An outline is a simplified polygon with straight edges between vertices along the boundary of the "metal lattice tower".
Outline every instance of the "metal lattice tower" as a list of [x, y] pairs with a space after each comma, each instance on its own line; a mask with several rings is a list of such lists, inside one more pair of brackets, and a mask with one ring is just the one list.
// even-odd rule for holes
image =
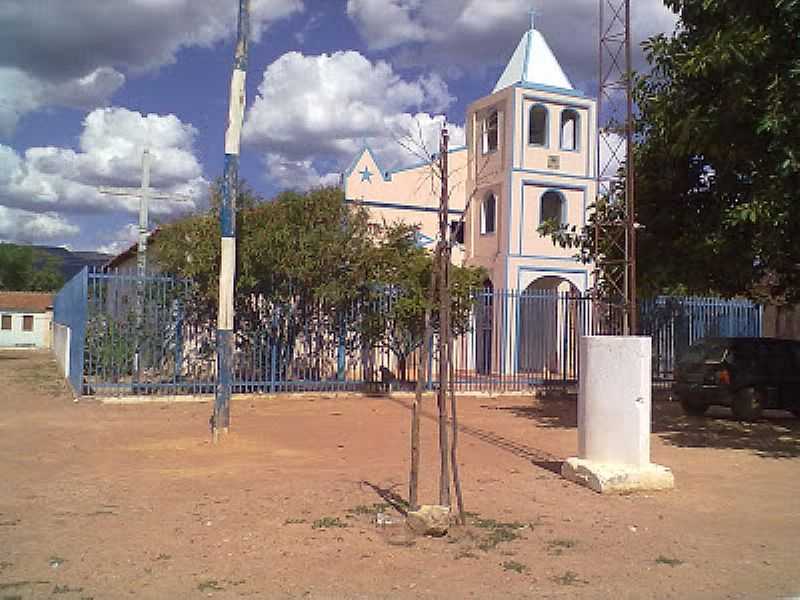
[[638, 316], [636, 296], [636, 243], [634, 186], [633, 147], [633, 116], [630, 17], [630, 0], [599, 0], [600, 16], [600, 29], [598, 58], [597, 183], [598, 218], [595, 227], [596, 260], [595, 289], [603, 311], [606, 333], [635, 334], [638, 329]]

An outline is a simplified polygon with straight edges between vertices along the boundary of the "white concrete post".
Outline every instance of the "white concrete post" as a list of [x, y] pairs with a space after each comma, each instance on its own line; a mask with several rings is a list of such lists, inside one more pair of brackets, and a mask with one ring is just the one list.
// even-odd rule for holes
[[568, 459], [562, 466], [563, 476], [602, 493], [673, 488], [674, 479], [670, 469], [650, 463], [651, 407], [651, 341], [650, 337], [616, 336], [586, 336], [580, 340], [580, 367], [578, 409], [578, 457]]

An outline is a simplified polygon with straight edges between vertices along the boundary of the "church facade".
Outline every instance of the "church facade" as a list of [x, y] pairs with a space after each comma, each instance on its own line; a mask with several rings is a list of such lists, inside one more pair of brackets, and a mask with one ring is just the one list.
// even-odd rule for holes
[[[591, 267], [574, 259], [575, 250], [561, 248], [537, 231], [546, 220], [580, 227], [586, 223], [588, 207], [596, 195], [596, 101], [573, 88], [541, 33], [533, 28], [524, 34], [491, 94], [470, 103], [465, 120], [466, 146], [450, 150], [449, 167], [451, 223], [458, 222], [465, 210], [464, 225], [452, 257], [459, 264], [484, 267], [488, 274], [487, 288], [522, 291], [585, 292], [590, 284]], [[438, 231], [439, 183], [432, 178], [429, 163], [392, 171], [381, 170], [379, 160], [368, 147], [361, 151], [343, 177], [346, 201], [367, 207], [376, 223], [402, 221], [419, 226], [419, 243], [432, 246]]]

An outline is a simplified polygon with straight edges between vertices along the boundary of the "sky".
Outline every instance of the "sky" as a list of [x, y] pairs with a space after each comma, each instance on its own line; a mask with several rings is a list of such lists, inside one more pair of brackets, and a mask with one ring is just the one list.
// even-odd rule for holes
[[[0, 4], [0, 241], [62, 246], [73, 249], [118, 253], [136, 239], [137, 198], [102, 194], [98, 186], [136, 187], [140, 184], [142, 149], [149, 147], [152, 157], [152, 187], [183, 196], [174, 200], [153, 200], [150, 211], [154, 222], [164, 222], [207, 208], [208, 185], [221, 175], [238, 0], [3, 0]], [[252, 31], [240, 173], [249, 187], [266, 199], [285, 189], [334, 184], [365, 143], [374, 150], [384, 170], [416, 161], [397, 140], [414, 131], [433, 149], [442, 124], [448, 122], [452, 144], [463, 143], [466, 105], [490, 92], [530, 21], [529, 10], [536, 9], [536, 22], [575, 88], [596, 96], [598, 0], [252, 0]], [[635, 45], [653, 34], [673, 31], [676, 19], [659, 0], [635, 0], [632, 9], [632, 33]], [[640, 49], [633, 57], [636, 69], [647, 68]]]

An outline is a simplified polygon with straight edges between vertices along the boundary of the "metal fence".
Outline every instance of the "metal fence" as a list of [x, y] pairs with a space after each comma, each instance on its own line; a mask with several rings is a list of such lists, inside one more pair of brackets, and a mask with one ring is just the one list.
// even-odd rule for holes
[[[197, 321], [190, 309], [198, 294], [192, 284], [167, 275], [151, 275], [143, 279], [127, 273], [84, 270], [64, 287], [56, 299], [55, 320], [72, 328], [70, 381], [77, 392], [89, 395], [195, 394], [213, 392], [216, 383], [215, 324]], [[422, 325], [409, 315], [397, 292], [342, 307], [332, 307], [251, 299], [259, 317], [236, 333], [233, 380], [234, 392], [268, 392], [404, 389], [415, 388]], [[542, 291], [487, 290], [474, 294], [468, 306], [459, 308], [454, 348], [456, 388], [463, 393], [521, 391], [544, 385], [568, 385], [577, 381], [579, 369], [578, 338], [608, 330], [606, 315], [590, 297]], [[653, 338], [653, 378], [658, 381], [670, 380], [676, 359], [696, 339], [712, 335], [760, 336], [762, 308], [747, 301], [673, 297], [660, 297], [640, 303], [642, 333]], [[430, 349], [428, 389], [437, 377], [438, 361], [435, 340]]]
[[84, 356], [86, 334], [88, 299], [88, 269], [84, 268], [65, 284], [55, 297], [53, 317], [54, 324], [67, 328], [67, 333], [63, 337], [70, 342], [63, 347], [58, 347], [58, 351], [63, 351], [64, 355], [58, 357], [58, 361], [64, 370], [68, 381], [76, 394], [83, 394]]

